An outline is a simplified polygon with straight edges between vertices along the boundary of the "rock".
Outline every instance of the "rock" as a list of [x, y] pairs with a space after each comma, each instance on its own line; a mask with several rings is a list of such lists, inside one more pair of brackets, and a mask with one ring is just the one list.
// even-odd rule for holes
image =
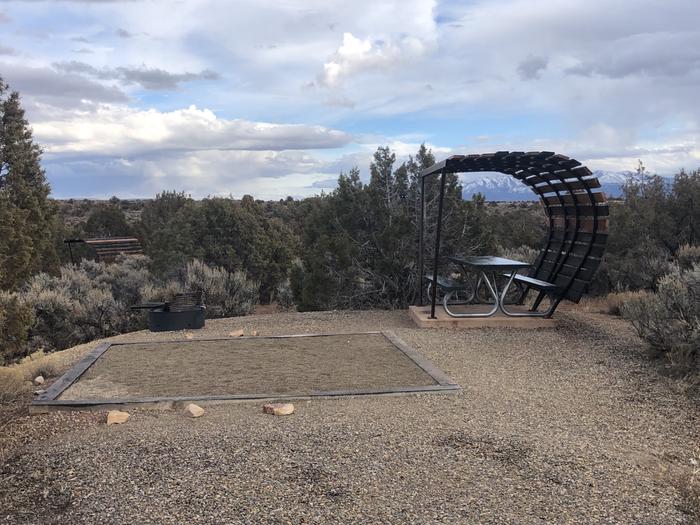
[[193, 339], [194, 337], [195, 336], [191, 333], [185, 333], [184, 337], [189, 340]]
[[189, 417], [196, 418], [200, 417], [205, 413], [204, 409], [197, 405], [192, 403], [189, 403], [185, 408], [185, 412]]
[[237, 330], [233, 331], [228, 334], [231, 337], [240, 337], [244, 335], [244, 331], [241, 329], [242, 330]]
[[34, 382], [35, 385], [43, 385], [45, 382], [44, 376], [40, 375], [36, 377], [35, 377], [33, 382]]
[[42, 389], [39, 389], [34, 391], [34, 395], [41, 395], [46, 393], [46, 390]]
[[264, 404], [263, 409], [264, 413], [279, 416], [289, 415], [293, 413], [295, 409], [293, 404], [289, 403], [274, 403], [270, 404]]
[[255, 330], [253, 331], [252, 331], [251, 335], [254, 336], [258, 336], [258, 332]]
[[129, 418], [129, 414], [126, 412], [116, 410], [108, 411], [107, 421], [107, 425], [120, 424], [125, 423]]

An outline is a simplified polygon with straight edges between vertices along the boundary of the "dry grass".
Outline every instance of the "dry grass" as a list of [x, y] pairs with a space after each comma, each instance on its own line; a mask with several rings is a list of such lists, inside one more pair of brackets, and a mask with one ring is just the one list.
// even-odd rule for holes
[[681, 498], [681, 507], [688, 517], [688, 523], [700, 523], [700, 445], [697, 446], [690, 461], [691, 467], [680, 474], [674, 479], [674, 484]]
[[59, 367], [55, 359], [46, 354], [42, 351], [37, 351], [25, 357], [21, 361], [16, 367], [27, 381], [31, 381], [35, 378], [40, 375], [47, 379], [59, 375]]
[[17, 367], [0, 367], [0, 403], [4, 404], [13, 402], [21, 396], [28, 389], [28, 385], [24, 378], [24, 377]]
[[58, 376], [63, 368], [60, 364], [60, 356], [48, 355], [42, 351], [38, 351], [24, 358], [20, 363], [2, 367], [0, 367], [0, 403], [9, 403], [15, 401], [24, 394], [31, 388], [33, 379], [40, 375], [47, 379]]
[[616, 316], [621, 316], [621, 308], [623, 304], [634, 298], [646, 295], [649, 292], [641, 291], [624, 291], [620, 292], [613, 292], [605, 296], [588, 296], [583, 298], [577, 308], [587, 312], [604, 314]]
[[623, 291], [621, 292], [616, 292], [608, 294], [605, 298], [606, 310], [604, 313], [617, 316], [621, 316], [621, 309], [624, 304], [633, 299], [639, 298], [649, 294], [649, 292], [641, 291]]

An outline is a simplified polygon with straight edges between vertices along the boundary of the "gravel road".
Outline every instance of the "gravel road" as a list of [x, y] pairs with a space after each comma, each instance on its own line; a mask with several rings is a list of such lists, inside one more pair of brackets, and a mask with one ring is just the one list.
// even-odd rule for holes
[[[415, 329], [404, 312], [335, 312], [263, 315], [207, 322], [207, 329], [191, 333], [196, 338], [224, 336], [236, 328], [268, 334], [390, 329], [463, 386], [459, 394], [431, 394], [301, 401], [292, 416], [276, 417], [263, 414], [259, 402], [206, 406], [205, 416], [192, 420], [173, 410], [132, 410], [127, 424], [106, 427], [104, 413], [74, 412], [19, 417], [0, 431], [0, 523], [210, 524], [265, 523], [586, 523], [668, 524], [690, 522], [672, 480], [685, 469], [700, 438], [699, 406], [660, 375], [625, 322], [608, 316], [571, 310], [560, 313], [560, 328], [541, 330], [484, 329], [456, 331]], [[140, 333], [118, 336], [115, 340], [176, 339], [184, 335]], [[95, 345], [87, 344], [57, 355], [66, 367]]]

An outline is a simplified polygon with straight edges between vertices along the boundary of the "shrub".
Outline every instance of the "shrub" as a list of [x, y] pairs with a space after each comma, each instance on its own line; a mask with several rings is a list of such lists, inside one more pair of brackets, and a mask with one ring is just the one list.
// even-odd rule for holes
[[177, 281], [169, 281], [162, 285], [154, 284], [148, 284], [141, 289], [141, 301], [146, 302], [163, 302], [171, 300], [176, 294], [183, 292], [183, 285]]
[[534, 264], [539, 254], [540, 251], [526, 245], [522, 245], [516, 248], [501, 249], [500, 252], [503, 257], [514, 260]]
[[294, 308], [294, 298], [291, 287], [289, 278], [288, 280], [282, 282], [277, 286], [276, 293], [276, 300], [279, 307], [284, 310], [290, 310]]
[[22, 300], [18, 294], [0, 291], [0, 363], [9, 362], [26, 354], [29, 334], [29, 330], [34, 321], [34, 317], [32, 309], [26, 302]]
[[695, 265], [700, 264], [700, 246], [696, 245], [690, 245], [687, 244], [680, 246], [676, 255], [678, 264], [682, 270], [686, 270], [691, 269]]
[[202, 290], [205, 295], [205, 301], [209, 317], [224, 317], [246, 315], [250, 313], [258, 302], [258, 284], [248, 279], [244, 272], [238, 271], [231, 273], [220, 267], [211, 267], [196, 259], [186, 265], [185, 278], [185, 288], [189, 290]]
[[131, 312], [128, 306], [142, 301], [143, 290], [153, 288], [153, 279], [147, 270], [148, 258], [141, 256], [119, 257], [115, 264], [108, 265], [98, 262], [85, 260], [78, 266], [63, 266], [58, 277], [39, 274], [30, 279], [23, 292], [22, 299], [34, 311], [34, 319], [29, 332], [29, 349], [51, 351], [62, 349], [95, 339], [141, 328], [146, 325], [143, 316]]
[[603, 271], [607, 270], [607, 278], [613, 289], [628, 289], [635, 290], [639, 289], [656, 290], [658, 281], [672, 270], [672, 264], [667, 252], [659, 248], [648, 245], [642, 244], [624, 256], [612, 255], [605, 257], [606, 264], [599, 269], [598, 273], [602, 275]]
[[654, 350], [668, 358], [670, 371], [675, 374], [696, 378], [700, 370], [700, 265], [695, 265], [692, 269], [685, 271], [676, 266], [667, 276], [659, 280], [657, 293], [641, 295], [625, 303], [621, 309], [624, 317], [630, 321], [640, 336], [649, 343]]

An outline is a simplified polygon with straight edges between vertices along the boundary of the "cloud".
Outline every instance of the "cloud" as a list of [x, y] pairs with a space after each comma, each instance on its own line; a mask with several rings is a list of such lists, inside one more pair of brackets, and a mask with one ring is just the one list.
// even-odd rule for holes
[[700, 32], [685, 32], [679, 33], [659, 32], [657, 33], [640, 33], [615, 40], [606, 52], [584, 60], [580, 63], [566, 70], [568, 73], [588, 76], [596, 74], [613, 79], [618, 79], [633, 76], [668, 77], [682, 77], [700, 71]]
[[319, 76], [319, 83], [327, 87], [337, 87], [345, 77], [363, 72], [385, 70], [397, 66], [403, 59], [419, 56], [425, 52], [426, 46], [420, 39], [410, 36], [404, 35], [395, 42], [380, 40], [361, 39], [356, 37], [351, 33], [347, 32], [343, 34], [343, 42], [328, 62], [324, 63], [322, 72]]
[[204, 70], [199, 73], [172, 73], [159, 68], [149, 68], [142, 66], [135, 68], [130, 67], [98, 68], [86, 63], [77, 61], [55, 62], [52, 66], [60, 71], [87, 75], [102, 80], [118, 80], [125, 84], [138, 84], [149, 90], [169, 90], [178, 88], [180, 83], [198, 80], [216, 80], [220, 78], [217, 72], [209, 70]]
[[0, 11], [0, 24], [7, 23], [11, 22], [11, 18], [6, 14], [5, 13]]
[[0, 46], [0, 55], [12, 56], [17, 55], [17, 51], [13, 48], [1, 45]]
[[[32, 125], [51, 124], [51, 173], [57, 173], [58, 159], [70, 165], [79, 158], [95, 163], [95, 172], [131, 174], [129, 181], [138, 181], [137, 166], [155, 174], [162, 165], [162, 177], [149, 180], [171, 184], [167, 173], [182, 162], [190, 169], [206, 166], [214, 186], [242, 188], [246, 181], [226, 178], [227, 163], [251, 162], [248, 185], [258, 188], [254, 171], [285, 174], [258, 184], [271, 195], [270, 180], [299, 189], [332, 178], [356, 162], [365, 175], [374, 144], [431, 142], [460, 153], [466, 151], [554, 149], [590, 161], [592, 167], [628, 169], [635, 154], [659, 171], [700, 165], [696, 146], [700, 141], [700, 107], [696, 99], [700, 80], [700, 3], [696, 0], [667, 0], [661, 8], [657, 0], [513, 0], [458, 2], [423, 0], [360, 0], [341, 2], [259, 0], [253, 7], [238, 0], [205, 0], [176, 3], [155, 0], [147, 2], [118, 2], [87, 6], [78, 2], [0, 3], [12, 20], [12, 46], [20, 54], [2, 57], [2, 74], [12, 85], [11, 69], [28, 68], [50, 72], [20, 88]], [[352, 132], [352, 141], [337, 148], [305, 149], [297, 136], [287, 138], [296, 151], [311, 155], [309, 172], [302, 160], [267, 155], [285, 141], [241, 138], [243, 121], [293, 122]], [[214, 110], [214, 124], [200, 124], [198, 118], [173, 114], [192, 104]], [[195, 149], [224, 146], [227, 140], [236, 147], [254, 147], [250, 156], [225, 155], [225, 150]], [[72, 56], [88, 67], [52, 69], [51, 64], [67, 64]], [[55, 76], [81, 83], [64, 93]], [[149, 136], [138, 136], [139, 119], [148, 120]], [[117, 38], [115, 28], [122, 28], [139, 38]], [[85, 45], [93, 54], [81, 58], [73, 49]], [[79, 34], [89, 38], [89, 44], [70, 41]], [[117, 159], [127, 159], [136, 167], [124, 169]], [[184, 131], [167, 119], [187, 122]], [[161, 127], [172, 135], [160, 137]]]
[[47, 67], [28, 67], [20, 65], [5, 63], [0, 63], [0, 70], [5, 81], [15, 90], [19, 91], [24, 99], [28, 99], [63, 108], [74, 108], [82, 106], [86, 103], [103, 103], [128, 102], [129, 100], [125, 93], [115, 87], [104, 85], [75, 74], [59, 72]]
[[120, 28], [119, 27], [116, 31], [117, 36], [121, 38], [132, 38], [133, 34], [124, 29]]
[[126, 107], [104, 105], [91, 112], [70, 112], [34, 124], [35, 137], [45, 148], [46, 154], [125, 156], [144, 155], [167, 151], [176, 152], [215, 150], [233, 150], [274, 151], [337, 148], [350, 142], [350, 136], [342, 132], [318, 126], [264, 123], [237, 119], [228, 120], [217, 117], [212, 111], [193, 107], [167, 112], [131, 109]]
[[529, 80], [539, 78], [541, 72], [546, 69], [549, 60], [545, 57], [533, 56], [531, 55], [519, 64], [517, 70], [520, 77], [524, 80]]
[[117, 76], [127, 83], [137, 83], [146, 89], [153, 90], [160, 90], [173, 89], [177, 88], [180, 83], [196, 80], [216, 80], [220, 78], [217, 72], [209, 70], [204, 70], [199, 73], [171, 73], [158, 68], [147, 68], [143, 66], [139, 68], [118, 67], [115, 71]]
[[[320, 193], [317, 182], [330, 179], [333, 174], [326, 170], [327, 163], [306, 152], [238, 151], [207, 151], [161, 153], [133, 159], [115, 157], [97, 158], [64, 159], [58, 160], [50, 158], [44, 162], [48, 176], [55, 188], [59, 187], [64, 189], [53, 193], [58, 198], [85, 196], [104, 198], [114, 195], [124, 198], [141, 198], [154, 195], [168, 189], [183, 191], [197, 198], [209, 196], [229, 196], [240, 197], [247, 193], [263, 199], [279, 199], [288, 196], [305, 197]], [[85, 173], [91, 173], [90, 179], [85, 177]]]

